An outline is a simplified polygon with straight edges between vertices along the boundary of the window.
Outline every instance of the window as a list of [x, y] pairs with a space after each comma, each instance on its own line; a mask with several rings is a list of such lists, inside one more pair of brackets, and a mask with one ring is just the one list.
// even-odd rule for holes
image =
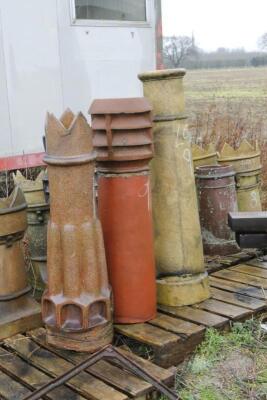
[[111, 21], [146, 22], [147, 20], [146, 4], [146, 0], [75, 0], [75, 16], [76, 20], [98, 20]]

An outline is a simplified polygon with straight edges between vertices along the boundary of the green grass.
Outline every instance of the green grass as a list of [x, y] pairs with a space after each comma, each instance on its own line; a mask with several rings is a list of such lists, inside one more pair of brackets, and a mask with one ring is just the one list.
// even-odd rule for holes
[[[193, 356], [182, 365], [178, 367], [175, 386], [177, 392], [182, 400], [244, 400], [249, 399], [262, 400], [267, 399], [267, 339], [263, 331], [260, 326], [260, 322], [252, 319], [242, 323], [235, 323], [229, 333], [221, 333], [214, 329], [208, 329], [203, 342], [198, 348]], [[166, 400], [161, 395], [160, 400]]]

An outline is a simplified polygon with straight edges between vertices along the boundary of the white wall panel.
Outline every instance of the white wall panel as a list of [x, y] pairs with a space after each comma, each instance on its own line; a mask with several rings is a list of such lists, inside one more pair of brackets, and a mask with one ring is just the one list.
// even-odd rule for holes
[[60, 71], [60, 63], [58, 45], [57, 12], [55, 0], [29, 0], [25, 1], [17, 0], [2, 0], [1, 9], [3, 29], [3, 37], [9, 102], [14, 153], [31, 152], [43, 150], [41, 138], [43, 133], [45, 113], [48, 109], [60, 114], [62, 110], [62, 93]]
[[[142, 86], [136, 76], [139, 72], [155, 68], [155, 31], [154, 10], [152, 6], [149, 13], [151, 21], [143, 26], [118, 25], [90, 26], [86, 22], [73, 24], [71, 0], [0, 0], [0, 10], [2, 21], [2, 38], [0, 33], [0, 156], [36, 152], [42, 151], [42, 137], [44, 130], [45, 115], [48, 110], [59, 116], [65, 107], [70, 107], [75, 111], [83, 111], [86, 116], [91, 101], [95, 98], [142, 96]], [[154, 0], [147, 0], [149, 4], [154, 6]]]
[[12, 151], [12, 142], [10, 121], [9, 114], [8, 93], [7, 88], [6, 71], [4, 54], [3, 47], [2, 21], [1, 14], [1, 9], [0, 12], [0, 154], [10, 154]]
[[71, 24], [70, 5], [70, 0], [57, 0], [59, 20], [59, 37], [62, 65], [62, 72], [64, 100], [65, 107], [69, 106], [75, 110], [81, 110], [86, 113], [91, 102], [94, 98], [105, 97], [129, 97], [142, 95], [142, 87], [137, 78], [138, 73], [145, 70], [155, 69], [155, 42], [154, 15], [152, 11], [152, 19], [150, 27], [112, 26], [88, 26], [75, 25]]

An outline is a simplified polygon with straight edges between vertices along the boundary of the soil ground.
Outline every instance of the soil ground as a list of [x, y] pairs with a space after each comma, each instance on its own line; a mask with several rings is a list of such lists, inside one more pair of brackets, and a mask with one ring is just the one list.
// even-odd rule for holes
[[200, 346], [196, 351], [195, 354], [178, 367], [176, 379], [176, 390], [182, 400], [267, 400], [267, 336], [266, 325], [260, 321], [253, 320], [249, 320], [242, 324], [240, 323], [235, 323], [229, 332], [224, 334], [212, 329], [207, 330], [204, 342]]

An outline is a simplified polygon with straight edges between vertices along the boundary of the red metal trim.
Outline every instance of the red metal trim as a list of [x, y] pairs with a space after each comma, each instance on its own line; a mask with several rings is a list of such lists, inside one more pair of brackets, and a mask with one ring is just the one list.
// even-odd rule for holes
[[0, 158], [0, 171], [4, 171], [20, 169], [34, 167], [45, 165], [43, 161], [44, 152], [39, 152], [41, 153], [22, 154], [24, 155], [9, 156]]

